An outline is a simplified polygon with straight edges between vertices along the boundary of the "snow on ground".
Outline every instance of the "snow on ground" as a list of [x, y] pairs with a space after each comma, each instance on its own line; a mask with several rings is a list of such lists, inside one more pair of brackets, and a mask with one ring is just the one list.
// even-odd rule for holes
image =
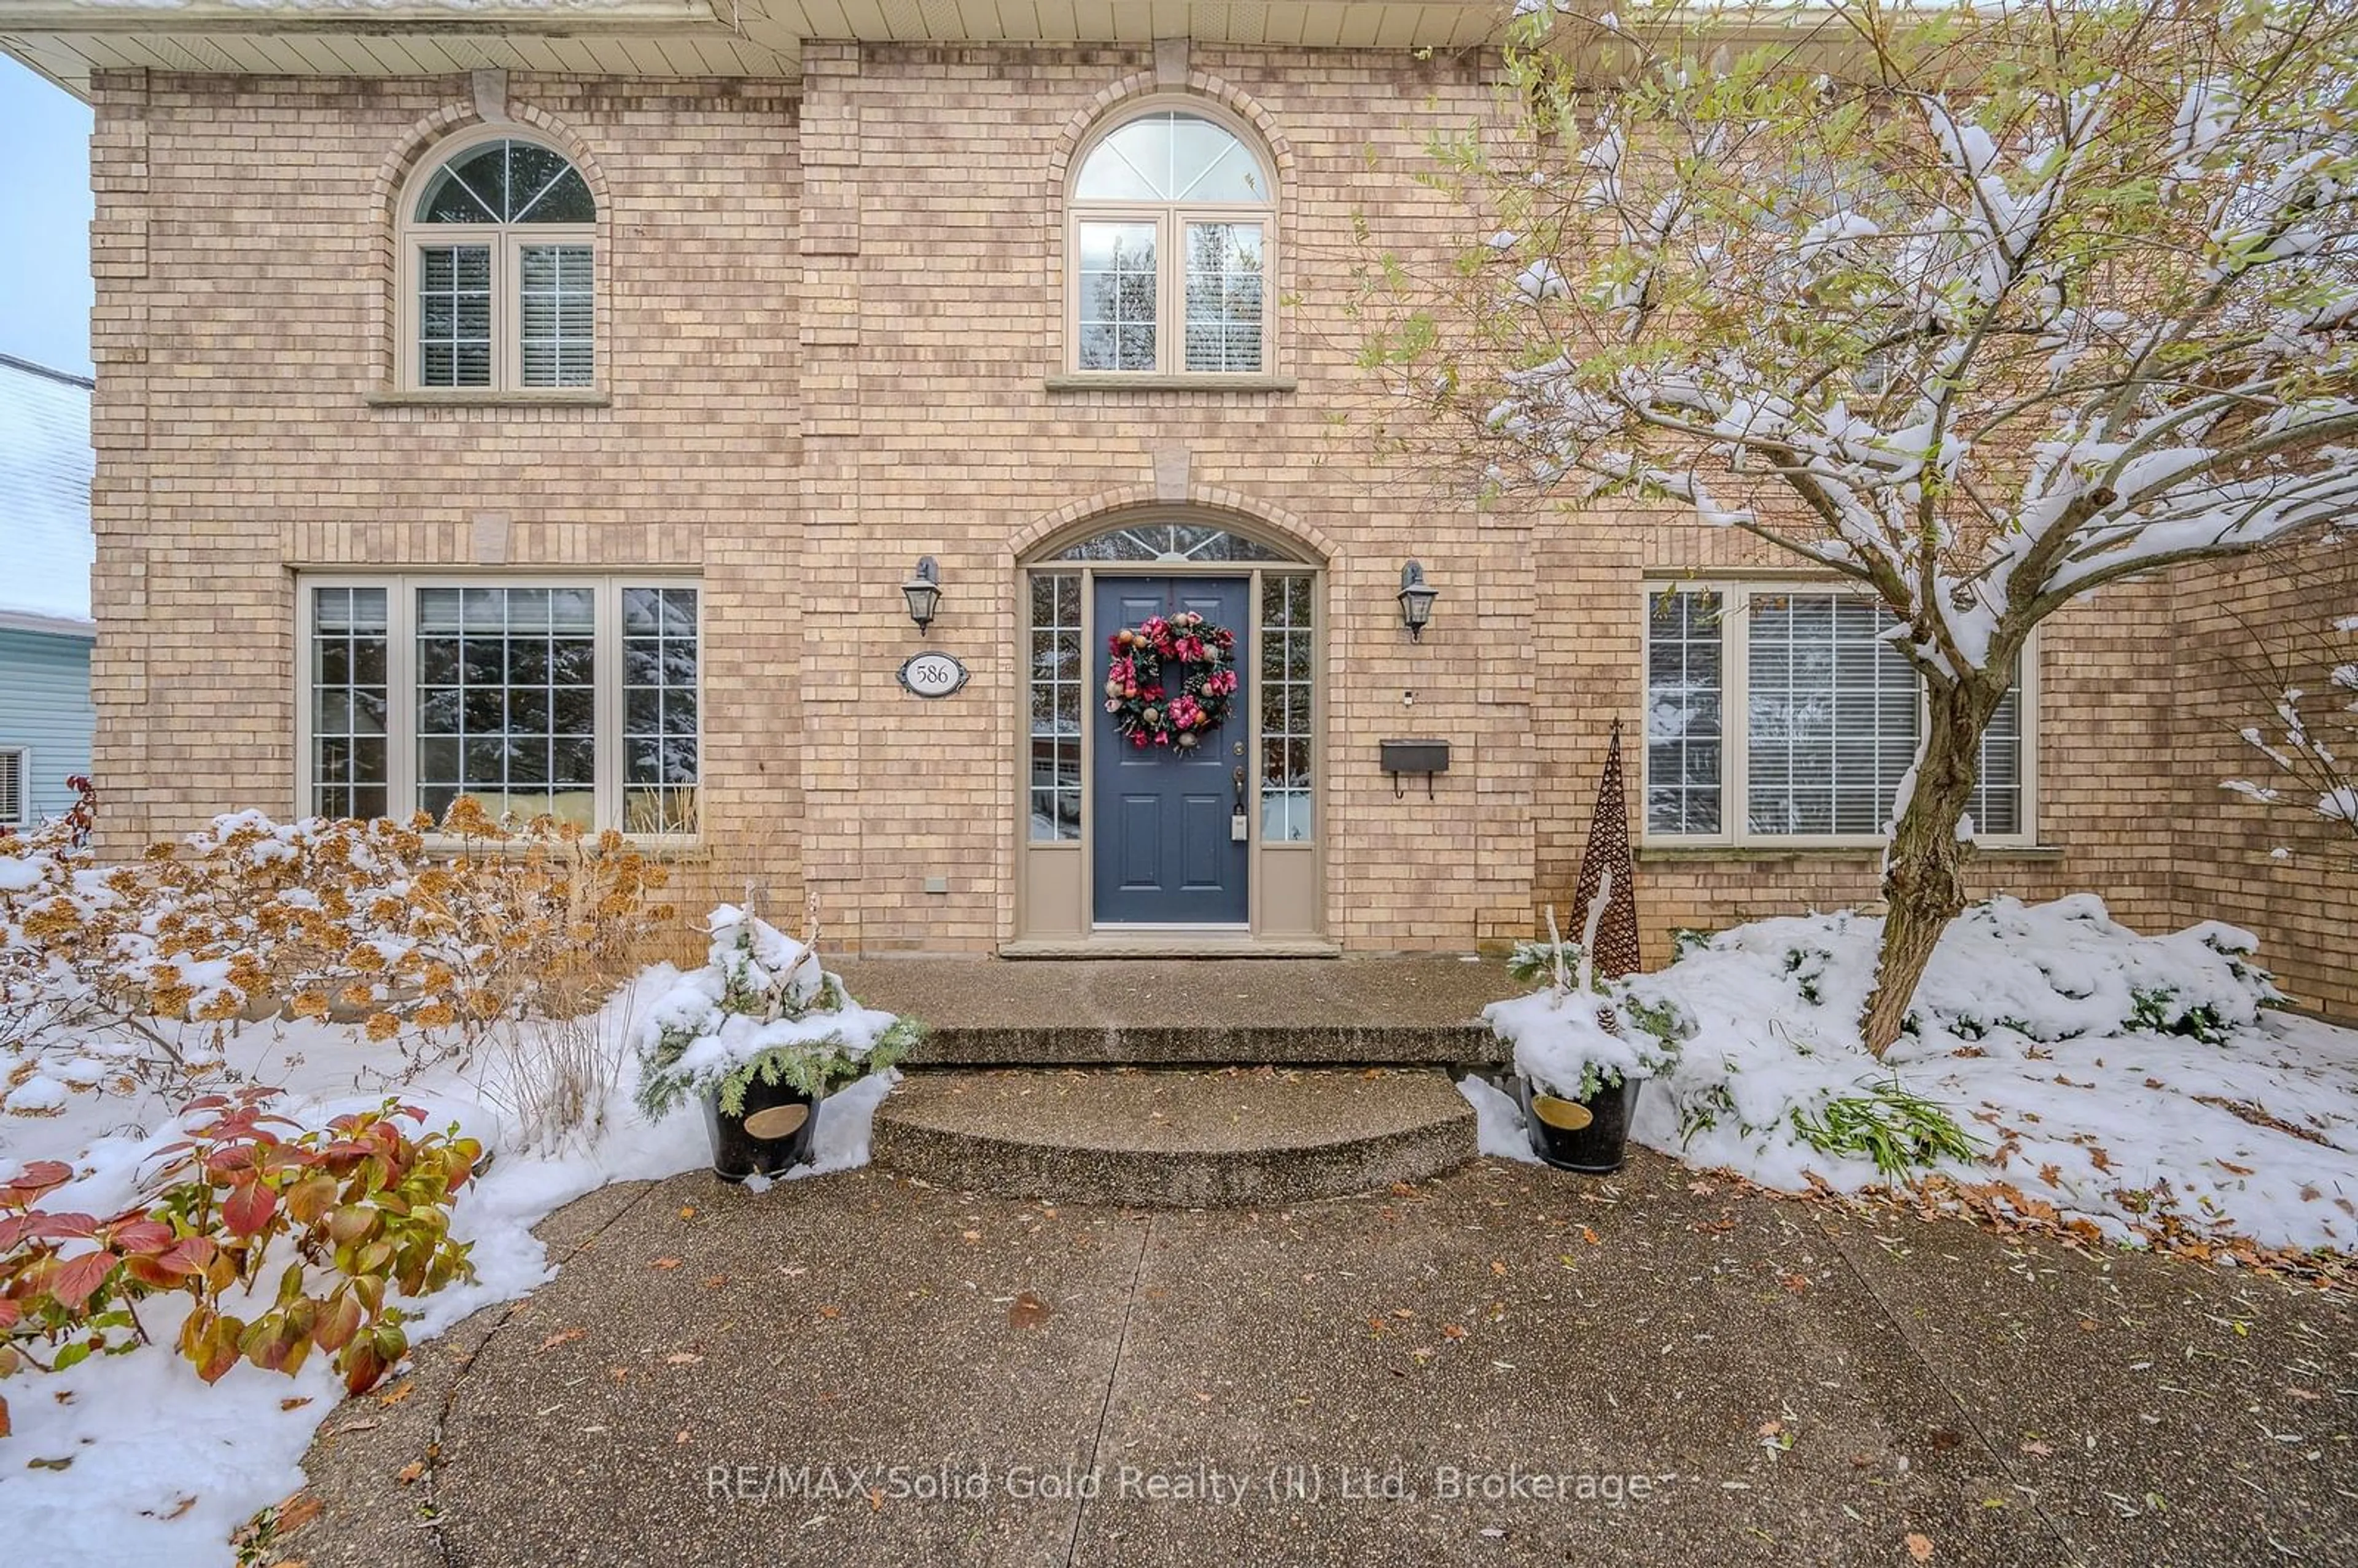
[[[1936, 1104], [1977, 1147], [1974, 1158], [1920, 1151], [1906, 1177], [1937, 1176], [2001, 1209], [2123, 1243], [2358, 1251], [2358, 1033], [2266, 1007], [2278, 997], [2253, 959], [2250, 935], [2216, 923], [2147, 938], [2111, 921], [2100, 899], [2082, 894], [2032, 907], [2004, 898], [1967, 912], [1944, 936], [1917, 997], [1913, 1026], [1878, 1064], [1863, 1048], [1855, 1023], [1871, 984], [1879, 918], [1844, 914], [1763, 921], [1719, 934], [1665, 970], [1616, 987], [1624, 1017], [1675, 1015], [1676, 1048], [1664, 1072], [1641, 1091], [1631, 1136], [1700, 1168], [1722, 1168], [1783, 1192], [1900, 1184], [1859, 1148], [1817, 1148], [1801, 1129], [1826, 1127], [1843, 1101], [1878, 1103], [1887, 1120], [1911, 1097]], [[1595, 1003], [1553, 1004], [1543, 995], [1503, 1009], [1497, 1026], [1525, 1058], [1582, 1044], [1548, 1038], [1581, 1030]], [[1484, 1120], [1487, 1152], [1494, 1116], [1509, 1108], [1502, 1095]]]
[[[304, 1486], [299, 1465], [315, 1428], [341, 1399], [341, 1384], [321, 1355], [293, 1379], [241, 1364], [210, 1388], [173, 1349], [178, 1298], [159, 1298], [140, 1308], [153, 1344], [122, 1357], [95, 1357], [61, 1374], [15, 1376], [0, 1386], [14, 1416], [16, 1434], [0, 1442], [0, 1515], [11, 1522], [10, 1563], [30, 1568], [173, 1568], [231, 1563], [230, 1534], [255, 1513]], [[494, 1050], [468, 1065], [444, 1065], [403, 1086], [383, 1077], [399, 1056], [331, 1025], [254, 1024], [230, 1038], [226, 1070], [245, 1081], [285, 1086], [287, 1096], [272, 1108], [311, 1127], [344, 1111], [375, 1108], [390, 1092], [426, 1111], [428, 1130], [457, 1122], [494, 1155], [489, 1170], [460, 1195], [451, 1213], [453, 1236], [470, 1243], [478, 1278], [416, 1303], [407, 1329], [415, 1345], [484, 1306], [525, 1294], [555, 1273], [531, 1227], [564, 1203], [611, 1182], [660, 1178], [709, 1163], [702, 1115], [687, 1109], [652, 1125], [630, 1103], [637, 1071], [626, 1044], [644, 999], [677, 983], [677, 972], [661, 965], [616, 995], [595, 1022], [615, 1056], [615, 1077], [599, 1124], [557, 1148], [524, 1148], [515, 1119], [500, 1110]], [[0, 1117], [0, 1175], [43, 1157], [70, 1160], [81, 1176], [43, 1201], [46, 1208], [108, 1213], [136, 1200], [139, 1172], [176, 1131], [169, 1105], [144, 1092], [63, 1091], [57, 1115]], [[865, 1164], [872, 1114], [895, 1076], [883, 1074], [828, 1098], [818, 1122], [817, 1158], [795, 1177]], [[87, 1041], [26, 1084], [124, 1079], [87, 1055]]]

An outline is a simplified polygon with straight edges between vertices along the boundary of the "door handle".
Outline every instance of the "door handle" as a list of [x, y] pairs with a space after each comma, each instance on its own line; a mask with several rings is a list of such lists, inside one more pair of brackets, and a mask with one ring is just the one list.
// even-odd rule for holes
[[1240, 806], [1245, 803], [1246, 797], [1245, 773], [1240, 765], [1232, 770], [1232, 778], [1237, 804]]

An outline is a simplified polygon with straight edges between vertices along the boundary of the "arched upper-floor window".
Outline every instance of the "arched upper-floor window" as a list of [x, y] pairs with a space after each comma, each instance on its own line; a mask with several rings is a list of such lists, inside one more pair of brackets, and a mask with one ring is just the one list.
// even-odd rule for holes
[[1223, 122], [1202, 114], [1165, 105], [1149, 108], [1098, 131], [1077, 158], [1068, 203], [1069, 324], [1076, 371], [1166, 374], [1262, 373], [1268, 365], [1272, 331], [1267, 296], [1275, 225], [1275, 190], [1263, 158]]
[[595, 376], [594, 250], [596, 202], [580, 173], [565, 156], [535, 142], [504, 135], [465, 143], [412, 183], [401, 211], [405, 381], [421, 388], [535, 389], [590, 386]]

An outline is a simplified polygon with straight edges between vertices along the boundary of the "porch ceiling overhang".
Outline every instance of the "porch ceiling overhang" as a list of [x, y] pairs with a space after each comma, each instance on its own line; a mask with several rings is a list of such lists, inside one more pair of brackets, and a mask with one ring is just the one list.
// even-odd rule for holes
[[798, 77], [803, 38], [897, 42], [1147, 43], [1159, 37], [1293, 47], [1464, 48], [1498, 38], [1512, 8], [1505, 0], [1398, 4], [1354, 0], [1268, 0], [1256, 4], [1181, 0], [0, 0], [0, 48], [76, 93], [85, 94], [93, 70], [142, 68], [173, 71], [276, 75], [438, 76], [481, 68], [656, 77]]

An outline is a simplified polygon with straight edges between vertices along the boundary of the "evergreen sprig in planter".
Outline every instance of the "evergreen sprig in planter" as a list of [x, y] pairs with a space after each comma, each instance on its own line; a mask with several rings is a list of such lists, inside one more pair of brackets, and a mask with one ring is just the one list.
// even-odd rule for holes
[[[1514, 1047], [1515, 1089], [1533, 1153], [1552, 1167], [1587, 1173], [1606, 1173], [1620, 1168], [1643, 1083], [1668, 1064], [1669, 1043], [1661, 1034], [1638, 1027], [1617, 1009], [1614, 996], [1589, 989], [1589, 968], [1577, 943], [1520, 944], [1509, 968], [1521, 979], [1552, 979], [1531, 995], [1492, 1004], [1483, 1014], [1497, 1034]], [[1565, 984], [1563, 978], [1577, 974], [1579, 984]]]
[[889, 1069], [922, 1035], [917, 1023], [853, 1003], [838, 977], [824, 970], [814, 949], [733, 905], [712, 912], [707, 965], [686, 975], [655, 1002], [640, 1034], [638, 1105], [651, 1120], [660, 1119], [691, 1098], [704, 1103], [716, 1176], [730, 1182], [778, 1175], [812, 1159], [824, 1100], [868, 1076]]

